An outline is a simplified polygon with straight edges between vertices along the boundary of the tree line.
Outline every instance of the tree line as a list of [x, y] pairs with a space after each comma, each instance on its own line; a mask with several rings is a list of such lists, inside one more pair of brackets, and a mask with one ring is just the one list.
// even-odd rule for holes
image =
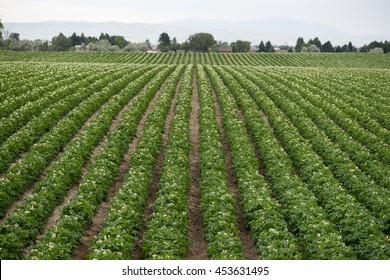
[[[158, 51], [165, 52], [191, 51], [196, 52], [247, 52], [252, 51], [269, 53], [277, 51], [294, 52], [379, 52], [389, 53], [390, 49], [390, 42], [386, 41], [382, 42], [374, 41], [359, 48], [357, 48], [350, 42], [341, 46], [339, 45], [334, 46], [330, 41], [323, 43], [316, 37], [305, 42], [303, 38], [299, 37], [296, 42], [295, 46], [281, 45], [283, 46], [275, 46], [268, 40], [265, 44], [263, 40], [258, 45], [252, 46], [251, 42], [243, 40], [239, 40], [230, 43], [221, 41], [216, 41], [211, 33], [198, 33], [190, 35], [186, 41], [179, 43], [175, 36], [172, 40], [168, 33], [164, 32], [159, 35], [157, 47]], [[61, 33], [57, 36], [53, 37], [50, 43], [44, 40], [21, 40], [19, 33], [14, 33], [2, 32], [4, 27], [0, 19], [0, 48], [3, 49], [19, 51], [70, 51], [74, 50], [93, 51], [116, 51], [145, 52], [151, 50], [152, 46], [149, 40], [138, 43], [127, 41], [124, 36], [116, 35], [110, 35], [107, 33], [101, 33], [99, 37], [80, 35], [74, 33], [68, 37]]]

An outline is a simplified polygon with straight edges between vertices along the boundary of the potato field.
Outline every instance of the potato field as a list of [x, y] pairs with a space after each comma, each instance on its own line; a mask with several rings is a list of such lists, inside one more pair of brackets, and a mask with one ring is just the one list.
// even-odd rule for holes
[[169, 259], [390, 259], [390, 56], [385, 54], [249, 54], [187, 53], [169, 54], [65, 52], [0, 52], [0, 259], [146, 259], [150, 260]]

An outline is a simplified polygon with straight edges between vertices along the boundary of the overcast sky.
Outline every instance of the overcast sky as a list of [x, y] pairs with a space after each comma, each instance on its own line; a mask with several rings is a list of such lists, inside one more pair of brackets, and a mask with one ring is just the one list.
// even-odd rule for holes
[[162, 0], [66, 0], [0, 0], [0, 18], [2, 22], [33, 22], [51, 20], [87, 21], [95, 22], [110, 21], [117, 21], [129, 23], [155, 23], [171, 21], [190, 17], [195, 18], [220, 19], [235, 21], [263, 19], [275, 17], [286, 17], [312, 23], [324, 23], [355, 35], [372, 34], [383, 35], [390, 38], [390, 0], [266, 0]]

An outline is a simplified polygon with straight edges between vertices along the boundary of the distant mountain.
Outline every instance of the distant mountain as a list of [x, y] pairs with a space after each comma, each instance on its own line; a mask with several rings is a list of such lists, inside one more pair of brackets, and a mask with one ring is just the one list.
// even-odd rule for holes
[[159, 35], [163, 32], [167, 32], [171, 38], [176, 37], [179, 42], [183, 42], [192, 34], [199, 32], [208, 32], [212, 34], [216, 40], [232, 42], [239, 39], [251, 41], [254, 44], [259, 44], [261, 40], [266, 41], [270, 40], [274, 44], [285, 44], [294, 45], [298, 37], [303, 37], [306, 41], [317, 36], [323, 43], [329, 40], [334, 44], [344, 44], [352, 41], [354, 45], [359, 46], [374, 40], [389, 40], [390, 38], [385, 38], [374, 34], [370, 34], [366, 36], [359, 36], [347, 33], [325, 24], [312, 23], [308, 23], [288, 18], [273, 18], [255, 21], [234, 22], [222, 20], [212, 20], [192, 18], [158, 24], [130, 23], [114, 22], [116, 21], [95, 23], [90, 22], [56, 21], [37, 22], [27, 23], [4, 23], [5, 29], [11, 32], [19, 33], [22, 39], [42, 39], [49, 40], [61, 32], [69, 37], [74, 31], [78, 34], [84, 33], [87, 36], [99, 36], [101, 32], [113, 35], [122, 35], [128, 40], [135, 42], [142, 42], [148, 39], [153, 43], [157, 42]]

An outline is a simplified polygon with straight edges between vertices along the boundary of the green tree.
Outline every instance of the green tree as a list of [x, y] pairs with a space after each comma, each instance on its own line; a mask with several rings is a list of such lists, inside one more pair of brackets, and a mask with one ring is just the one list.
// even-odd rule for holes
[[80, 36], [78, 36], [75, 32], [70, 36], [69, 40], [70, 38], [72, 46], [81, 45], [81, 40]]
[[86, 39], [85, 35], [83, 34], [85, 33], [81, 33], [80, 40], [80, 44], [81, 44], [85, 43]]
[[119, 47], [121, 49], [123, 49], [126, 45], [127, 47], [128, 43], [124, 37], [125, 36], [112, 35], [114, 36], [110, 36], [109, 42], [113, 45], [115, 45]]
[[266, 52], [266, 49], [263, 41], [261, 41], [259, 45], [258, 53], [259, 52]]
[[296, 53], [297, 52], [301, 52], [301, 51], [305, 44], [304, 39], [301, 37], [300, 36], [297, 40], [295, 48]]
[[146, 39], [145, 43], [148, 49], [152, 49], [152, 46], [149, 40], [150, 39]]
[[321, 42], [318, 37], [313, 38], [315, 39], [310, 39], [308, 42], [309, 45], [313, 45], [313, 44], [317, 46], [320, 50], [321, 48]]
[[179, 51], [181, 48], [181, 46], [177, 41], [176, 37], [174, 37], [171, 44], [171, 50], [175, 52], [176, 53], [178, 49]]
[[231, 43], [231, 46], [233, 50], [233, 52], [241, 52], [239, 53], [245, 52], [249, 52], [251, 48], [251, 42], [247, 41], [238, 40], [235, 42]]
[[91, 43], [96, 43], [98, 42], [98, 38], [89, 36], [85, 38], [84, 44], [87, 45]]
[[206, 52], [216, 43], [214, 39], [213, 35], [212, 35], [208, 33], [197, 33], [192, 35], [191, 35], [188, 40], [189, 42], [189, 46], [190, 50], [197, 52]]
[[20, 41], [20, 35], [19, 33], [15, 33], [11, 32], [9, 36], [9, 39], [15, 41]]
[[265, 46], [266, 52], [275, 52], [275, 51], [270, 41], [267, 41]]
[[102, 40], [108, 40], [109, 42], [110, 38], [110, 35], [107, 33], [103, 34], [105, 33], [101, 33], [99, 37], [99, 41]]
[[352, 50], [347, 46], [349, 45], [345, 44], [341, 47], [340, 51], [343, 52], [351, 52]]
[[52, 41], [51, 50], [56, 51], [67, 51], [72, 45], [72, 43], [70, 39], [65, 36], [61, 33], [58, 36], [54, 37], [53, 37]]
[[348, 48], [350, 52], [356, 52], [357, 51], [355, 45], [354, 47], [350, 41], [348, 44]]
[[4, 26], [1, 21], [1, 18], [0, 21], [0, 39], [2, 39], [2, 32], [1, 31], [4, 27]]
[[171, 41], [169, 36], [168, 33], [164, 32], [165, 33], [161, 33], [158, 42], [159, 42], [158, 46], [158, 50], [159, 48], [161, 52], [168, 52], [170, 50], [171, 46]]
[[330, 41], [328, 41], [322, 45], [320, 49], [322, 53], [323, 52], [334, 52], [334, 49]]

